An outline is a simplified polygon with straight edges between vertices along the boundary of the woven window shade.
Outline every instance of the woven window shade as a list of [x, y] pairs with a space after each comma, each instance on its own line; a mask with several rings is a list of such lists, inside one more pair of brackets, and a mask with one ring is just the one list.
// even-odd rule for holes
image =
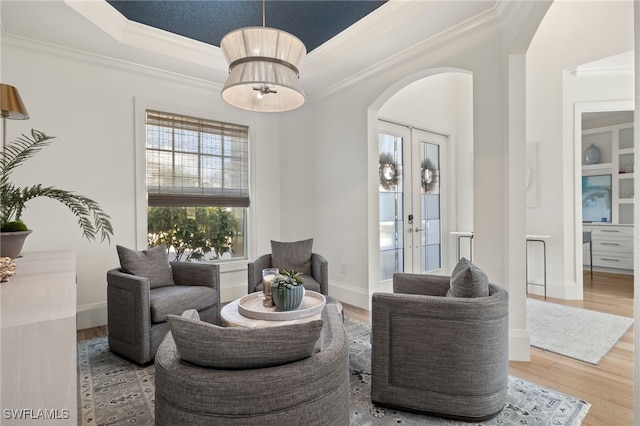
[[248, 178], [248, 127], [156, 111], [146, 111], [146, 129], [147, 189], [149, 206], [164, 206], [171, 207], [194, 206], [244, 207], [250, 206]]

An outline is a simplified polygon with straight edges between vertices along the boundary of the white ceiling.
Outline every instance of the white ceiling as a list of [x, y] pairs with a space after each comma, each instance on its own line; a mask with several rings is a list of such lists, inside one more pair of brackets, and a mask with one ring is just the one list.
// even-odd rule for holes
[[[223, 84], [227, 75], [227, 65], [219, 48], [128, 20], [103, 0], [82, 1], [74, 0], [34, 1], [1, 1], [0, 17], [2, 22], [3, 42], [35, 41], [46, 47], [53, 46], [164, 70], [217, 84]], [[392, 0], [310, 53], [300, 68], [302, 86], [310, 99], [356, 79], [363, 78], [374, 69], [390, 66], [405, 54], [407, 48], [428, 44], [445, 35], [454, 36], [463, 28], [472, 27], [474, 23], [500, 19], [510, 10], [511, 2], [490, 1], [404, 0]]]

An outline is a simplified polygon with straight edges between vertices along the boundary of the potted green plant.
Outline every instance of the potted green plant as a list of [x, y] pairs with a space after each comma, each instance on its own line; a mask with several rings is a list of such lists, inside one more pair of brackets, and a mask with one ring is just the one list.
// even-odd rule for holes
[[26, 237], [32, 232], [21, 220], [27, 202], [38, 197], [46, 197], [59, 201], [68, 207], [77, 218], [84, 237], [94, 242], [99, 235], [101, 242], [105, 240], [110, 241], [113, 231], [109, 215], [104, 212], [97, 202], [91, 199], [73, 192], [50, 187], [46, 187], [39, 184], [23, 187], [17, 187], [10, 179], [12, 172], [20, 165], [50, 143], [54, 138], [36, 130], [31, 130], [31, 136], [23, 135], [13, 142], [6, 145], [0, 159], [0, 257], [7, 257], [14, 258], [19, 255]]
[[273, 301], [277, 308], [284, 311], [296, 310], [301, 304], [304, 294], [303, 279], [300, 273], [292, 270], [284, 270], [273, 278], [271, 286], [271, 293]]

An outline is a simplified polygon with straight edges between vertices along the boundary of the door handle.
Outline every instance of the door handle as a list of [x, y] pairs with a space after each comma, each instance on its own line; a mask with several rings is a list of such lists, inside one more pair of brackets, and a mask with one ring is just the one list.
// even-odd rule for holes
[[420, 232], [424, 230], [421, 228], [417, 228], [416, 226], [415, 230], [416, 234], [418, 232]]
[[409, 233], [413, 232], [413, 230], [410, 226], [407, 230], [408, 234]]

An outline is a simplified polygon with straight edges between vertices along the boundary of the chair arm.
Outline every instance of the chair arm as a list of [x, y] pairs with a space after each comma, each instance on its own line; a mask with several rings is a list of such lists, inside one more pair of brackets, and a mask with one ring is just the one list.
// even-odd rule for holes
[[248, 270], [248, 283], [247, 281], [248, 294], [252, 293], [257, 291], [256, 288], [262, 281], [262, 270], [271, 267], [271, 254], [265, 254], [251, 260], [247, 262]]
[[210, 263], [175, 262], [170, 262], [172, 269], [174, 282], [176, 285], [191, 286], [208, 286], [220, 293], [220, 278], [219, 265]]
[[316, 253], [312, 253], [311, 262], [311, 271], [312, 275], [316, 281], [320, 284], [321, 294], [328, 295], [328, 263], [326, 259], [321, 255]]
[[150, 315], [150, 290], [148, 278], [127, 274], [118, 269], [113, 269], [107, 272], [107, 299], [109, 335], [121, 341], [134, 345], [142, 340], [143, 345], [148, 345], [148, 340], [143, 337], [148, 334], [151, 322]]
[[450, 286], [450, 278], [447, 276], [441, 276], [421, 274], [403, 273], [394, 273], [393, 278], [393, 293], [412, 294], [431, 296], [445, 296]]

